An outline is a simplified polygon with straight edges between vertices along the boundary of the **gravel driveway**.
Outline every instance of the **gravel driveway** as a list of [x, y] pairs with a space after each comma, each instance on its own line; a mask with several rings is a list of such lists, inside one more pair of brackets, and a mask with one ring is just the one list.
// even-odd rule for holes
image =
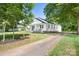
[[5, 52], [0, 53], [1, 56], [47, 56], [48, 55], [48, 51], [54, 48], [55, 46], [60, 40], [63, 36], [63, 35], [56, 34], [58, 35], [53, 35], [47, 38], [33, 43], [25, 45], [21, 47], [9, 50]]

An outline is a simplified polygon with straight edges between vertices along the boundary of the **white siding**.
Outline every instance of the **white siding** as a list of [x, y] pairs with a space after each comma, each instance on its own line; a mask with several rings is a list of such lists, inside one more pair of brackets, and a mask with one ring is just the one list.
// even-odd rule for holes
[[[30, 24], [30, 31], [33, 32], [42, 32], [47, 31], [50, 32], [48, 31], [57, 32], [61, 32], [62, 30], [60, 25], [56, 24], [44, 23], [41, 22], [37, 20], [34, 20], [34, 22]], [[34, 26], [34, 29], [32, 31], [32, 26]], [[43, 26], [43, 28], [42, 28], [39, 26]]]

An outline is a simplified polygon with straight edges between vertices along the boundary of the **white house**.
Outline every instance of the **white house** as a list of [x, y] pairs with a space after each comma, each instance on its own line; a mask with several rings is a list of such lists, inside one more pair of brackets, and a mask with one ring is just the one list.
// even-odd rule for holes
[[43, 19], [41, 18], [35, 18], [33, 22], [29, 25], [29, 31], [34, 32], [61, 32], [62, 30], [62, 29], [61, 25], [53, 23], [54, 24], [49, 23]]

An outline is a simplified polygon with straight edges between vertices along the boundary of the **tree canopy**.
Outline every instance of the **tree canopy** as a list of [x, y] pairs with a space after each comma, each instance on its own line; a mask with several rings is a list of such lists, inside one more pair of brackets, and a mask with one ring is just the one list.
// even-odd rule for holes
[[17, 3], [19, 4], [13, 3], [8, 3], [6, 4], [5, 2], [4, 4], [0, 4], [0, 23], [3, 23], [1, 22], [6, 21], [10, 23], [10, 25], [6, 24], [7, 27], [5, 28], [12, 28], [15, 24], [16, 26], [16, 22], [17, 24], [20, 20], [24, 20], [25, 18], [26, 24], [30, 24], [28, 23], [32, 22], [33, 18], [32, 20], [33, 16], [32, 18], [33, 15], [32, 12], [31, 12], [34, 6], [35, 5], [31, 3], [29, 4], [30, 3], [23, 4]]
[[[0, 4], [0, 26], [1, 24], [0, 29], [2, 27], [3, 28], [3, 32], [5, 32], [5, 31], [10, 29], [11, 27], [13, 31], [13, 40], [14, 38], [14, 27], [15, 29], [17, 25], [20, 20], [25, 20], [23, 21], [27, 23], [25, 24], [29, 24], [33, 19], [32, 15], [33, 17], [33, 15], [31, 11], [33, 8], [34, 4], [30, 3], [31, 4], [25, 3], [27, 4], [23, 4], [17, 3], [19, 4], [13, 3], [3, 3], [5, 4]], [[3, 36], [3, 42], [5, 39], [5, 33]]]
[[55, 22], [61, 24], [63, 28], [64, 31], [73, 31], [78, 30], [78, 29], [77, 25], [78, 27], [77, 22], [77, 18], [79, 15], [78, 16], [79, 12], [79, 4], [71, 3], [50, 3], [49, 5], [48, 3], [44, 10], [45, 16], [46, 14], [47, 21], [51, 23]]

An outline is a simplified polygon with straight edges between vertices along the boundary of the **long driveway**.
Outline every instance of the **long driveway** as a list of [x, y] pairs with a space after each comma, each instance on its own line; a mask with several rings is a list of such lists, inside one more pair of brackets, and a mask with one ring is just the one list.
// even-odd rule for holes
[[0, 56], [47, 56], [49, 51], [49, 50], [53, 49], [56, 45], [61, 39], [63, 36], [63, 35], [56, 34], [58, 35], [53, 35], [45, 39], [35, 42], [34, 42], [30, 44], [25, 45], [18, 48], [12, 49], [5, 52], [0, 53]]

